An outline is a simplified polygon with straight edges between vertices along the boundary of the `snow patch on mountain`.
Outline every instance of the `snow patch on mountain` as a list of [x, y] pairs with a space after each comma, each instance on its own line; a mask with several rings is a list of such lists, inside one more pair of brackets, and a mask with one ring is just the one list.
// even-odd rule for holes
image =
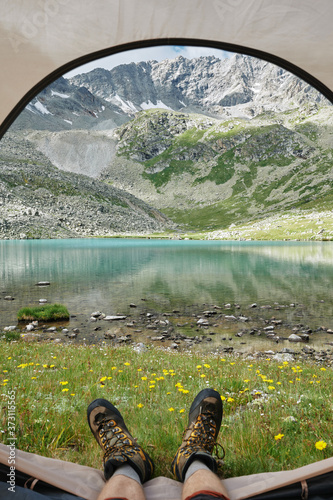
[[52, 96], [56, 96], [67, 99], [67, 98], [71, 97], [69, 95], [60, 93], [53, 90], [51, 90], [51, 94]]
[[[42, 114], [51, 114], [45, 106], [38, 100], [32, 105]], [[32, 112], [31, 108], [30, 109]]]
[[136, 113], [138, 110], [135, 106], [132, 101], [122, 99], [118, 94], [116, 94], [109, 99], [111, 103], [112, 102], [117, 101], [121, 104], [120, 105], [118, 104], [119, 107], [126, 113]]
[[160, 100], [157, 101], [157, 104], [153, 104], [149, 99], [148, 102], [142, 102], [140, 105], [140, 106], [142, 110], [153, 109], [157, 109], [155, 108], [162, 109], [173, 110], [173, 109], [166, 105]]

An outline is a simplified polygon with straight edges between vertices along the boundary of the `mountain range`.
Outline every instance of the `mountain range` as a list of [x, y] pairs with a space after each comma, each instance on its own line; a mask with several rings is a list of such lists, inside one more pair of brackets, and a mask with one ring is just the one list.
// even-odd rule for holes
[[154, 108], [203, 114], [221, 119], [238, 116], [245, 118], [251, 118], [265, 111], [283, 111], [296, 108], [310, 102], [329, 105], [327, 99], [305, 82], [275, 65], [259, 59], [235, 53], [232, 57], [221, 60], [213, 56], [202, 57], [190, 60], [180, 56], [172, 60], [141, 62], [121, 65], [109, 70], [100, 68], [66, 79], [62, 77], [43, 90], [27, 107], [16, 121], [13, 128], [28, 128], [52, 130], [89, 129], [102, 130], [114, 128], [133, 118], [138, 112]]
[[[22, 141], [22, 156], [29, 143], [30, 161], [48, 162], [61, 175], [84, 176], [105, 194], [106, 185], [129, 195], [146, 204], [148, 213], [157, 208], [159, 224], [148, 227], [170, 228], [177, 224], [179, 229], [201, 231], [225, 228], [236, 223], [264, 218], [292, 208], [330, 207], [332, 203], [333, 114], [331, 104], [319, 93], [305, 82], [275, 65], [251, 57], [235, 54], [228, 59], [220, 60], [213, 56], [189, 60], [180, 56], [173, 60], [153, 61], [120, 65], [110, 70], [98, 69], [66, 79], [62, 77], [41, 92], [24, 110], [8, 132], [16, 144], [16, 160]], [[118, 228], [119, 232], [126, 232], [126, 225]], [[33, 189], [25, 184], [20, 189]], [[7, 169], [9, 164], [7, 148], [6, 153]], [[41, 177], [47, 171], [40, 168]]]

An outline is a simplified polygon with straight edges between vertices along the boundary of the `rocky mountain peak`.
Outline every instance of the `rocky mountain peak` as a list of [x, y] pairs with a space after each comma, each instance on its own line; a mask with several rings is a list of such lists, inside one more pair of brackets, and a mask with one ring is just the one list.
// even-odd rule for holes
[[266, 111], [284, 111], [295, 108], [308, 102], [315, 102], [328, 105], [327, 100], [319, 93], [305, 82], [279, 67], [262, 60], [241, 54], [234, 54], [222, 60], [212, 55], [189, 60], [181, 55], [171, 60], [141, 62], [120, 65], [110, 70], [99, 68], [67, 79], [62, 77], [45, 89], [30, 103], [13, 126], [17, 128], [31, 128], [57, 130], [81, 128], [106, 129], [114, 128], [131, 119], [140, 111], [155, 108], [161, 108], [175, 111], [196, 112], [221, 119], [232, 117], [252, 118]]

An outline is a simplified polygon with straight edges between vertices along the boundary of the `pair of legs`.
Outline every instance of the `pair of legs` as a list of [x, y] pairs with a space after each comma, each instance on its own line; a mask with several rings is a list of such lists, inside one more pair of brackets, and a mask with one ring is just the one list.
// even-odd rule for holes
[[[220, 429], [222, 418], [222, 402], [219, 393], [212, 389], [204, 389], [197, 395], [192, 404], [189, 413], [189, 422], [184, 434], [183, 440], [174, 457], [171, 468], [177, 479], [183, 483], [182, 499], [207, 500], [219, 498], [228, 500], [228, 495], [216, 473], [217, 465], [212, 453]], [[111, 403], [104, 399], [97, 399], [88, 406], [88, 422], [94, 436], [104, 452], [104, 475], [107, 481], [97, 500], [146, 500], [142, 484], [152, 477], [154, 469], [154, 465], [148, 454], [138, 445], [129, 432], [119, 411]]]
[[[218, 476], [209, 470], [199, 469], [185, 481], [182, 493], [182, 500], [191, 499], [195, 500], [195, 497], [198, 496], [199, 492], [206, 492], [206, 498], [211, 500], [215, 499], [228, 499], [227, 493]], [[109, 499], [116, 500], [121, 500], [125, 499], [130, 500], [145, 500], [145, 494], [142, 486], [134, 480], [122, 475], [116, 475], [108, 480], [99, 495], [97, 500], [105, 500]], [[197, 497], [201, 499], [202, 497]]]

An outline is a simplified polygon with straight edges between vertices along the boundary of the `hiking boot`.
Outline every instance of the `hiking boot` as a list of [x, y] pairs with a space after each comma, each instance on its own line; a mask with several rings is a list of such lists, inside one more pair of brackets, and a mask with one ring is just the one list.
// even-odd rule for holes
[[221, 425], [223, 411], [221, 397], [217, 391], [208, 388], [201, 391], [194, 400], [190, 408], [188, 426], [184, 433], [183, 440], [174, 457], [171, 467], [172, 472], [179, 480], [183, 482], [188, 468], [194, 460], [200, 460], [214, 472], [217, 472], [217, 464], [212, 454]]
[[117, 468], [125, 464], [130, 465], [138, 474], [142, 483], [150, 479], [153, 473], [154, 467], [152, 460], [136, 442], [129, 432], [119, 411], [108, 401], [104, 399], [95, 399], [89, 406], [87, 411], [88, 423], [93, 434], [98, 443], [104, 451], [103, 464], [104, 462], [104, 473], [105, 479], [109, 479]]

